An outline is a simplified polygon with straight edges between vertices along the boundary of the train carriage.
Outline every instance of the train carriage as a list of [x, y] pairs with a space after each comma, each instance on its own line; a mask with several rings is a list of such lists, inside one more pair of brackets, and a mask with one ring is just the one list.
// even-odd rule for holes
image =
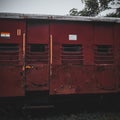
[[4, 13], [0, 13], [0, 97], [26, 97], [26, 93], [40, 93], [45, 92], [48, 96], [57, 95], [72, 95], [91, 94], [120, 93], [120, 28], [120, 18], [92, 17], [82, 17], [68, 16], [46, 15], [24, 14]]

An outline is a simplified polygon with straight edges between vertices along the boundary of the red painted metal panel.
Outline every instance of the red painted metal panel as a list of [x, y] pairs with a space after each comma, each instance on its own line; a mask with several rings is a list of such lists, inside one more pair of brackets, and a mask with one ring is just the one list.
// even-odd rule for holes
[[53, 73], [51, 83], [52, 83], [50, 87], [51, 87], [50, 90], [51, 94], [76, 94], [91, 93], [95, 93], [96, 91], [96, 82], [94, 74], [94, 67], [92, 66], [87, 66], [71, 65], [58, 65], [53, 67]]
[[39, 20], [34, 20], [32, 21], [28, 21], [27, 33], [26, 56], [26, 86], [27, 91], [42, 91], [49, 90], [49, 26], [48, 22]]
[[115, 55], [114, 50], [115, 46], [114, 46], [116, 41], [114, 39], [114, 24], [110, 23], [96, 23], [95, 26], [95, 30], [94, 37], [95, 35], [94, 43], [95, 47], [94, 45], [94, 62], [96, 65], [95, 74], [97, 82], [97, 86], [99, 89], [100, 92], [102, 89], [111, 90], [116, 89], [117, 76], [116, 72], [117, 74], [115, 63], [116, 63], [115, 60]]
[[111, 23], [96, 23], [94, 29], [95, 34], [94, 35], [94, 44], [112, 44], [113, 46], [113, 41], [114, 37], [113, 34], [114, 36], [113, 29], [113, 24]]
[[6, 97], [10, 96], [8, 97], [12, 96], [10, 97], [15, 96], [24, 96], [24, 82], [22, 77], [20, 73], [21, 71], [22, 73], [22, 66], [6, 65], [4, 66], [0, 65], [0, 84], [1, 82], [0, 87], [0, 97]]
[[3, 34], [4, 36], [4, 33], [8, 34], [8, 37], [0, 37], [0, 43], [10, 43], [19, 44], [17, 43], [21, 44], [22, 40], [22, 36], [23, 38], [22, 33], [26, 32], [25, 31], [25, 27], [24, 20], [22, 23], [22, 20], [16, 20], [2, 19], [4, 20], [0, 20], [0, 35], [2, 35]]
[[0, 97], [7, 96], [24, 96], [25, 91], [24, 90], [24, 83], [22, 74], [23, 60], [23, 53], [22, 49], [23, 34], [25, 31], [25, 22], [21, 20], [13, 20], [5, 19], [7, 20], [2, 19], [4, 20], [0, 20], [0, 84], [1, 82], [0, 89]]
[[[53, 57], [52, 74], [50, 82], [50, 94], [76, 94], [83, 93], [94, 92], [96, 87], [94, 76], [93, 56], [93, 54], [94, 56], [92, 47], [93, 45], [93, 28], [92, 24], [88, 23], [83, 23], [85, 22], [80, 23], [70, 22], [60, 22], [56, 23], [53, 23], [51, 26], [51, 33], [53, 36]], [[68, 35], [72, 35], [71, 39], [70, 36]]]
[[96, 68], [95, 73], [97, 82], [97, 86], [100, 90], [104, 89], [102, 90], [114, 90], [116, 88], [117, 76], [117, 72], [115, 66], [96, 66]]
[[49, 36], [49, 25], [47, 21], [35, 20], [30, 20], [32, 21], [28, 21], [28, 25], [27, 28], [28, 26], [27, 33], [28, 33], [27, 38], [27, 43], [29, 43], [29, 44], [31, 43], [34, 44], [32, 43], [36, 44], [34, 43], [39, 44], [39, 43], [42, 44], [48, 44]]
[[[94, 23], [74, 22], [55, 22], [57, 23], [52, 23], [50, 27], [50, 31], [53, 36], [53, 58], [52, 71], [52, 75], [50, 81], [50, 94], [73, 94], [94, 93], [103, 93], [112, 92], [116, 90], [116, 88], [117, 76], [116, 78], [117, 73], [115, 65], [114, 54], [114, 42], [113, 24], [103, 23], [98, 23], [92, 24]], [[99, 71], [98, 69], [104, 67], [104, 71]], [[69, 35], [73, 35], [70, 38]]]
[[117, 71], [118, 82], [117, 83], [118, 91], [120, 91], [120, 25], [118, 24], [116, 24], [114, 28], [115, 33], [114, 31], [115, 43], [115, 57], [116, 55], [115, 59], [116, 63], [117, 67], [116, 65]]
[[[58, 64], [61, 64], [61, 49], [62, 45], [69, 44], [78, 45], [76, 44], [81, 45], [83, 45], [84, 46], [83, 51], [84, 55], [85, 53], [84, 59], [84, 63], [85, 65], [89, 65], [93, 64], [93, 55], [94, 57], [93, 50], [93, 37], [94, 39], [93, 34], [93, 25], [90, 23], [83, 23], [85, 22], [79, 23], [75, 22], [71, 23], [67, 22], [56, 22], [58, 23], [53, 23], [51, 26], [50, 31], [51, 29], [51, 33], [53, 36], [53, 58], [56, 58], [52, 60], [54, 61], [54, 63], [55, 65], [57, 61]], [[77, 36], [77, 40], [69, 40], [69, 35], [75, 35]]]
[[115, 48], [116, 52], [115, 50], [116, 60], [117, 61], [116, 64], [119, 65], [120, 65], [120, 25], [118, 24], [116, 24], [114, 28], [114, 36], [115, 44]]
[[[116, 25], [112, 23], [101, 23], [85, 22], [55, 21], [49, 22], [45, 20], [37, 20], [33, 19], [31, 20], [27, 20], [27, 32], [25, 37], [25, 25], [24, 21], [20, 20], [0, 20], [0, 80], [2, 84], [0, 86], [0, 96], [23, 96], [25, 91], [24, 90], [23, 85], [26, 84], [26, 91], [50, 91], [50, 95], [59, 94], [76, 94], [99, 93], [105, 93], [112, 92], [116, 91], [116, 87], [120, 88], [120, 75], [119, 60], [120, 56], [118, 53], [120, 46], [120, 37], [119, 33], [120, 29], [120, 26]], [[26, 83], [22, 81], [26, 79]], [[23, 58], [25, 54], [25, 59]], [[22, 70], [24, 70], [24, 74]]]

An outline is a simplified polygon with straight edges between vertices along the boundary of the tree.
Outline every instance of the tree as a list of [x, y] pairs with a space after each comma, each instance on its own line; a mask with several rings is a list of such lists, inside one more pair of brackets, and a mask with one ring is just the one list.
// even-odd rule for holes
[[85, 8], [81, 11], [79, 11], [79, 14], [83, 16], [96, 16], [98, 14], [99, 6], [99, 5], [97, 0], [85, 0]]
[[[114, 4], [119, 5], [120, 4], [120, 0], [81, 0], [83, 3], [84, 1], [85, 7], [83, 10], [79, 11], [75, 8], [71, 9], [69, 13], [71, 14], [69, 15], [79, 16], [77, 15], [84, 16], [95, 16], [99, 14], [101, 12], [107, 9], [110, 9], [109, 4], [116, 5]], [[120, 15], [120, 7], [118, 8], [116, 8], [116, 13], [109, 14], [106, 16], [112, 16], [110, 17], [114, 16], [112, 17], [117, 16], [119, 17]]]
[[112, 13], [105, 15], [108, 17], [119, 17], [120, 19], [120, 8], [117, 8], [116, 13]]
[[78, 9], [74, 8], [70, 10], [69, 13], [70, 15], [75, 16], [79, 16], [79, 14]]
[[104, 11], [104, 10], [109, 8], [108, 5], [111, 1], [114, 1], [112, 0], [98, 0], [99, 4], [99, 12]]

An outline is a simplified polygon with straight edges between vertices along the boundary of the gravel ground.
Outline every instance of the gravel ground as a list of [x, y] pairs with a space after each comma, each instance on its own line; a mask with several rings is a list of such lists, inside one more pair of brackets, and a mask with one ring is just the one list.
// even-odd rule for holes
[[97, 110], [95, 109], [89, 110], [85, 110], [81, 109], [77, 110], [74, 111], [74, 109], [69, 111], [70, 110], [66, 111], [63, 107], [63, 109], [50, 109], [44, 110], [40, 109], [39, 111], [39, 109], [35, 110], [30, 110], [22, 111], [22, 113], [15, 112], [11, 114], [7, 115], [7, 113], [5, 116], [5, 114], [0, 116], [0, 120], [120, 120], [120, 111], [117, 110], [117, 111], [111, 109], [110, 111], [109, 109], [104, 111], [104, 109]]
[[[79, 104], [75, 102], [71, 103], [62, 104], [56, 105], [58, 107], [39, 109], [41, 108], [33, 109], [13, 109], [15, 110], [7, 109], [5, 112], [0, 106], [0, 120], [120, 120], [120, 108], [119, 99], [116, 99], [113, 101], [109, 99], [108, 99], [101, 104], [99, 104], [94, 102], [86, 104], [86, 102], [80, 102], [83, 104]], [[117, 100], [119, 101], [116, 101]]]
[[0, 118], [0, 120], [120, 120], [120, 112], [116, 113], [112, 113], [108, 112], [104, 113], [97, 112], [91, 113], [87, 113], [87, 112], [85, 113], [69, 114], [70, 115], [66, 114], [57, 115], [49, 116], [43, 116], [45, 117], [41, 116], [42, 117], [38, 116], [40, 117], [37, 116], [37, 117], [29, 115], [22, 117], [24, 116], [15, 117], [11, 116], [13, 117], [6, 117], [8, 116]]
[[62, 115], [58, 115], [56, 116], [57, 115], [50, 117], [46, 117], [38, 119], [40, 118], [38, 118], [32, 119], [35, 120], [120, 120], [120, 113], [100, 113], [96, 112], [94, 113], [81, 113], [75, 114], [65, 115], [67, 114]]

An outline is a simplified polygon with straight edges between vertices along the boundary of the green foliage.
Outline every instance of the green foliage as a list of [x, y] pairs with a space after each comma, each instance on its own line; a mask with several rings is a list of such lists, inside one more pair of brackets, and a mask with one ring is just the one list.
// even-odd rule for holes
[[70, 15], [75, 16], [79, 16], [79, 13], [78, 9], [74, 8], [70, 10], [69, 13]]
[[[115, 2], [118, 4], [120, 4], [120, 0], [80, 0], [85, 3], [85, 6], [83, 10], [79, 11], [77, 10], [79, 9], [74, 8], [70, 10], [69, 14], [73, 16], [95, 16], [99, 14], [101, 12], [107, 9], [109, 9], [108, 5], [111, 1], [112, 4], [115, 4]], [[113, 17], [111, 16], [116, 17], [120, 17], [120, 8], [117, 8], [116, 13], [108, 14], [107, 16]]]
[[117, 13], [112, 13], [105, 16], [109, 17], [119, 17], [120, 19], [120, 8], [118, 8], [116, 12]]
[[112, 0], [99, 0], [99, 10], [100, 12], [106, 9], [108, 9], [108, 6], [109, 2], [114, 1]]
[[99, 6], [97, 0], [85, 0], [85, 7], [81, 12], [80, 10], [80, 15], [85, 16], [94, 16], [98, 14], [98, 12]]

